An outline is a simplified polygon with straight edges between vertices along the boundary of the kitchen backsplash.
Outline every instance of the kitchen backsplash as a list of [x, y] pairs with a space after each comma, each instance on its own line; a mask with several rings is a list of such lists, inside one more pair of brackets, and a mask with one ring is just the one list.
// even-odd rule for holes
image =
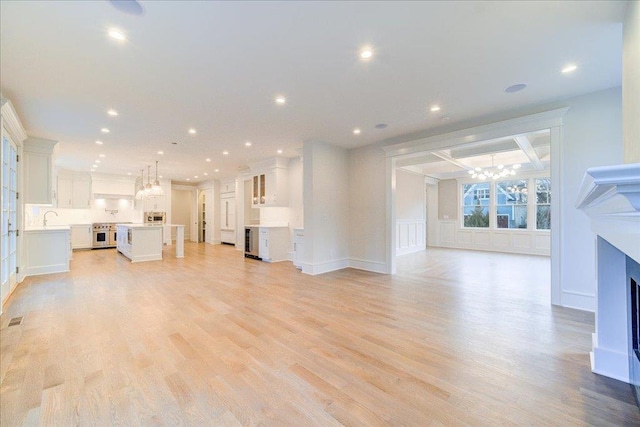
[[142, 222], [143, 211], [134, 208], [134, 204], [133, 200], [99, 199], [92, 201], [92, 207], [89, 209], [60, 209], [37, 205], [25, 205], [25, 228], [42, 225], [44, 214], [48, 211], [52, 211], [57, 212], [58, 216], [51, 214], [47, 215], [47, 221], [48, 225], [56, 225], [87, 224], [99, 222], [132, 222], [137, 223]]

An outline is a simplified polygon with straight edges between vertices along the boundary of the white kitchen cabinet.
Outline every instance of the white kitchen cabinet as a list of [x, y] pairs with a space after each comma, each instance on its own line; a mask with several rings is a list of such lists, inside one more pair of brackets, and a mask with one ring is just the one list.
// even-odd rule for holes
[[78, 209], [82, 208], [86, 209], [90, 208], [91, 200], [91, 176], [87, 173], [74, 172], [59, 170], [57, 180], [57, 208], [73, 208]]
[[252, 172], [256, 173], [252, 178], [252, 207], [256, 208], [265, 207], [288, 207], [288, 182], [287, 159], [276, 158], [251, 166]]
[[57, 142], [49, 140], [37, 138], [28, 138], [24, 141], [23, 148], [23, 158], [21, 161], [24, 172], [24, 202], [30, 204], [35, 204], [52, 205], [54, 201], [54, 192], [55, 182], [53, 174], [54, 155]]
[[30, 229], [25, 229], [24, 235], [25, 276], [39, 275], [69, 271], [70, 249], [70, 231], [69, 226], [49, 226]]
[[224, 179], [226, 180], [221, 180], [220, 185], [220, 193], [223, 195], [231, 193], [235, 193], [235, 179]]
[[148, 198], [144, 200], [144, 212], [167, 212], [166, 204], [166, 200], [165, 196], [160, 196], [158, 197]]
[[283, 261], [287, 259], [287, 253], [289, 245], [289, 231], [288, 227], [259, 227], [259, 256], [263, 261], [272, 262]]
[[287, 172], [285, 169], [275, 168], [268, 172], [254, 176], [252, 180], [253, 191], [252, 196], [252, 207], [288, 207]]
[[91, 224], [75, 224], [71, 226], [71, 237], [72, 249], [91, 249], [93, 244], [93, 232]]
[[135, 181], [128, 179], [123, 179], [117, 176], [110, 177], [108, 176], [101, 176], [94, 174], [93, 176], [92, 189], [97, 198], [108, 196], [127, 198], [134, 197], [135, 195]]

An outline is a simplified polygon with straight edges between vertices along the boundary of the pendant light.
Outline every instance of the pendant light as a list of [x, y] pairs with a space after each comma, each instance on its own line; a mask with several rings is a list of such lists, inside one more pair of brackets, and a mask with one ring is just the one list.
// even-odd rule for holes
[[152, 187], [151, 191], [153, 196], [162, 196], [164, 195], [163, 190], [158, 179], [158, 162], [156, 159], [156, 178]]
[[148, 180], [146, 185], [145, 183], [145, 189], [144, 191], [146, 196], [147, 196], [151, 195], [152, 187], [152, 185], [150, 181], [150, 165], [148, 165]]
[[140, 185], [137, 192], [135, 197], [137, 201], [138, 200], [143, 200], [145, 197], [145, 190], [143, 174], [143, 168], [141, 171], [141, 176]]

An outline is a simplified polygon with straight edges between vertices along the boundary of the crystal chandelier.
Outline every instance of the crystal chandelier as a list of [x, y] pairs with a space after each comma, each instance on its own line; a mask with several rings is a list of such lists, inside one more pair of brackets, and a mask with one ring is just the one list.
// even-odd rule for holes
[[491, 168], [485, 168], [485, 169], [478, 167], [474, 169], [468, 171], [468, 173], [472, 178], [477, 180], [482, 181], [489, 179], [495, 180], [509, 176], [512, 176], [516, 174], [516, 170], [517, 170], [522, 166], [519, 164], [515, 164], [510, 167], [506, 167], [500, 163], [498, 166], [494, 166], [494, 156], [492, 153], [491, 157], [492, 159]]

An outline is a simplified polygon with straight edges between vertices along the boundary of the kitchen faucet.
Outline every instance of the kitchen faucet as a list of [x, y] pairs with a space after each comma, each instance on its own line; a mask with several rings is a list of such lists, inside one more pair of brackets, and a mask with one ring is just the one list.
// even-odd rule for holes
[[57, 216], [58, 216], [57, 212], [53, 211], [46, 211], [43, 218], [43, 227], [46, 227], [47, 223], [47, 221], [46, 217], [48, 213], [53, 213]]

